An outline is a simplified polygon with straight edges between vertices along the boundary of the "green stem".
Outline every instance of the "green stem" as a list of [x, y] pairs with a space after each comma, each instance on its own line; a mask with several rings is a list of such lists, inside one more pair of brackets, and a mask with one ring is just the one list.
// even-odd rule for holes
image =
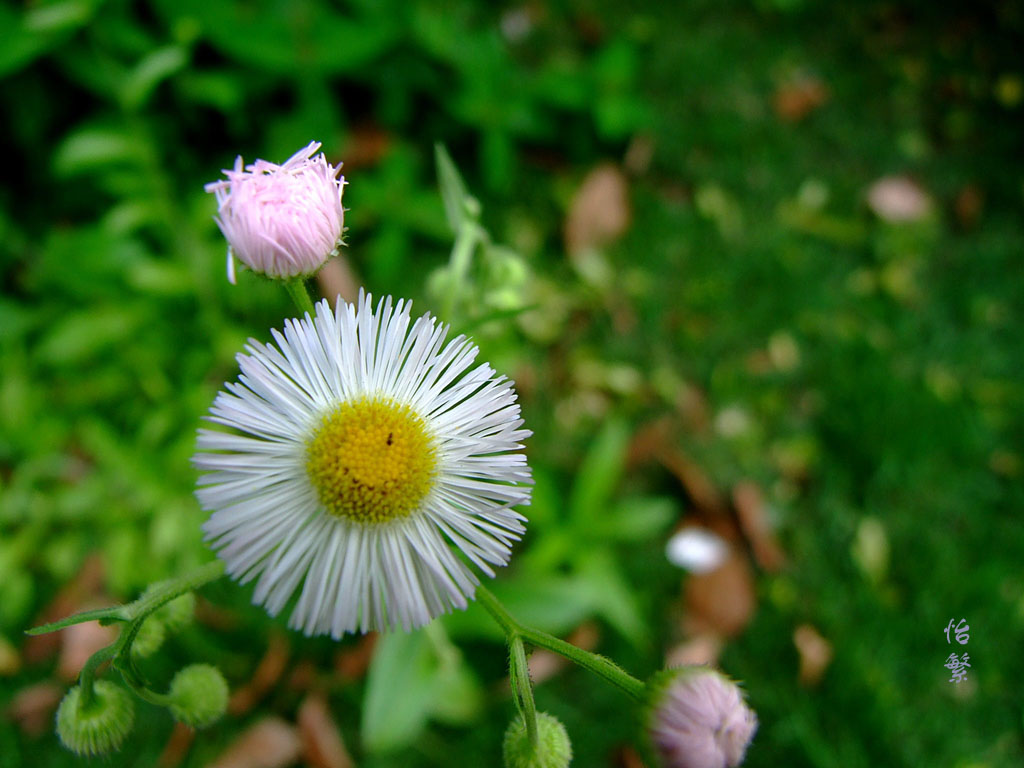
[[171, 700], [167, 695], [158, 693], [148, 688], [136, 667], [131, 654], [131, 648], [142, 625], [150, 615], [167, 603], [182, 595], [220, 578], [224, 573], [224, 563], [218, 559], [180, 577], [155, 584], [136, 601], [124, 607], [130, 623], [122, 631], [117, 641], [106, 650], [112, 650], [115, 666], [120, 672], [125, 682], [140, 698], [156, 705], [167, 706]]
[[544, 632], [522, 625], [511, 616], [497, 598], [486, 587], [479, 585], [476, 591], [477, 599], [500, 625], [507, 636], [520, 635], [522, 639], [537, 647], [541, 647], [558, 654], [601, 677], [640, 702], [644, 699], [645, 684], [625, 671], [611, 660], [580, 648]]
[[165, 604], [187, 592], [193, 591], [224, 576], [224, 562], [218, 559], [210, 562], [183, 576], [159, 582], [148, 589], [142, 597], [124, 607], [126, 618], [134, 624], [127, 630], [131, 641], [134, 637], [138, 630], [138, 624], [150, 614]]
[[101, 664], [113, 657], [116, 645], [112, 645], [101, 649], [91, 656], [81, 670], [79, 678], [80, 692], [78, 705], [81, 712], [91, 705], [94, 697], [94, 683], [96, 671]]
[[468, 217], [463, 220], [451, 253], [448, 270], [451, 278], [450, 289], [445, 299], [443, 320], [449, 323], [453, 323], [456, 303], [463, 293], [463, 287], [470, 264], [472, 255], [480, 239], [480, 227]]
[[114, 661], [114, 665], [120, 672], [123, 680], [134, 693], [147, 702], [160, 706], [167, 707], [171, 701], [168, 695], [159, 693], [147, 687], [140, 674], [135, 668], [129, 654], [119, 656]]
[[147, 615], [171, 600], [187, 592], [192, 591], [222, 576], [224, 572], [224, 566], [221, 560], [215, 560], [182, 577], [158, 583], [147, 594], [130, 604], [113, 606], [81, 612], [68, 617], [27, 630], [25, 634], [33, 636], [44, 634], [62, 629], [72, 625], [92, 621], [111, 623], [115, 621], [132, 621], [138, 616], [143, 614]]
[[311, 317], [315, 317], [315, 312], [313, 302], [307, 288], [304, 280], [300, 278], [285, 281], [285, 286], [294, 302], [300, 313], [309, 313]]
[[536, 711], [529, 671], [523, 640], [521, 634], [515, 633], [508, 637], [510, 660], [510, 677], [511, 687], [516, 700], [516, 704], [524, 720], [529, 740], [535, 751], [538, 744], [538, 733]]
[[601, 677], [638, 701], [643, 701], [645, 697], [645, 683], [629, 674], [611, 659], [582, 649], [547, 633], [524, 626], [522, 633], [524, 639], [534, 645], [554, 652]]

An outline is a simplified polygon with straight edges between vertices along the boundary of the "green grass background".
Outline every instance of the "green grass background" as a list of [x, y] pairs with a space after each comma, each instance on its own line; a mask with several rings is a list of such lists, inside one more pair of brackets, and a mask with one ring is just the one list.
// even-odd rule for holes
[[[512, 300], [532, 311], [486, 320], [486, 299], [465, 308], [486, 358], [520, 382], [537, 488], [528, 536], [499, 584], [513, 610], [560, 634], [593, 619], [604, 651], [641, 677], [657, 670], [679, 638], [681, 573], [662, 556], [673, 522], [699, 511], [671, 474], [655, 464], [625, 465], [630, 435], [678, 408], [681, 393], [700, 393], [711, 426], [680, 429], [670, 437], [724, 492], [744, 478], [762, 485], [789, 566], [756, 576], [757, 611], [746, 630], [726, 645], [721, 666], [743, 681], [762, 724], [746, 763], [752, 766], [1016, 766], [1024, 760], [1024, 608], [1022, 304], [1024, 300], [1024, 118], [1021, 5], [773, 0], [630, 5], [595, 2], [252, 2], [66, 0], [0, 6], [0, 136], [6, 149], [0, 208], [0, 634], [19, 662], [0, 676], [0, 706], [5, 712], [26, 687], [54, 678], [54, 658], [23, 658], [24, 632], [95, 553], [103, 564], [105, 595], [118, 600], [208, 559], [192, 494], [194, 432], [247, 337], [263, 338], [293, 311], [284, 292], [247, 275], [228, 286], [212, 197], [201, 189], [239, 154], [280, 161], [314, 138], [345, 167], [349, 260], [371, 291], [413, 297], [419, 310], [440, 309], [425, 286], [451, 248], [432, 160], [435, 141], [450, 148], [494, 238], [520, 253], [526, 276]], [[420, 634], [381, 645], [368, 680], [336, 674], [334, 658], [356, 644], [289, 635], [291, 667], [308, 660], [358, 766], [496, 765], [512, 704], [501, 688], [504, 652], [480, 608], [443, 622], [461, 656], [440, 674], [441, 652]], [[278, 622], [248, 605], [247, 591], [225, 581], [203, 594], [232, 620], [220, 630], [203, 621], [173, 640], [147, 670], [159, 682], [188, 659], [219, 663], [234, 688], [249, 680]], [[638, 736], [628, 701], [599, 681], [571, 668], [537, 688], [538, 705], [566, 722], [581, 766], [617, 765]], [[647, 146], [651, 159], [628, 175], [634, 221], [623, 237], [583, 262], [566, 258], [561, 226], [586, 171]], [[280, 682], [250, 711], [199, 734], [181, 765], [204, 766], [252, 722], [272, 712], [291, 720], [306, 689]], [[906, 173], [931, 196], [932, 214], [910, 225], [887, 224], [870, 213], [864, 195], [874, 180]], [[0, 721], [0, 766], [74, 765], [50, 732], [28, 733], [8, 716]], [[139, 703], [137, 731], [107, 764], [153, 766], [173, 727], [167, 713]], [[816, 687], [799, 685], [793, 629], [810, 623], [832, 644], [835, 658]], [[945, 624], [963, 616], [971, 626], [969, 683], [948, 683]], [[799, 81], [820, 83], [826, 99], [796, 122], [778, 116], [773, 95]], [[760, 365], [773, 343], [798, 352], [792, 365]], [[874, 531], [875, 566], [864, 567], [865, 531]], [[741, 416], [741, 430], [722, 429], [722, 413]]]

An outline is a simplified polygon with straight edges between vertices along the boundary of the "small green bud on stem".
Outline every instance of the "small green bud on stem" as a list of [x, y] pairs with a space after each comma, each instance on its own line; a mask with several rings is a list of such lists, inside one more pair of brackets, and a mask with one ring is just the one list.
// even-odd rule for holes
[[158, 608], [155, 615], [163, 622], [168, 633], [175, 633], [186, 627], [193, 620], [196, 602], [195, 593], [187, 592]]
[[167, 633], [165, 625], [157, 615], [153, 614], [148, 617], [142, 622], [131, 646], [131, 652], [138, 658], [148, 658], [158, 651], [164, 642]]
[[536, 716], [538, 735], [536, 747], [531, 743], [523, 717], [519, 715], [513, 720], [505, 734], [503, 746], [504, 762], [505, 768], [569, 768], [572, 756], [572, 748], [566, 729], [556, 717], [539, 711]]
[[209, 664], [194, 664], [180, 670], [173, 679], [168, 694], [170, 711], [175, 718], [181, 722], [197, 728], [202, 728], [210, 725], [220, 718], [226, 711], [229, 697], [228, 685], [219, 669]]
[[101, 680], [93, 683], [93, 695], [90, 703], [82, 705], [82, 686], [73, 687], [65, 696], [58, 709], [56, 717], [56, 731], [64, 746], [79, 755], [99, 755], [118, 748], [131, 730], [134, 722], [134, 707], [132, 697], [128, 692], [111, 682]]

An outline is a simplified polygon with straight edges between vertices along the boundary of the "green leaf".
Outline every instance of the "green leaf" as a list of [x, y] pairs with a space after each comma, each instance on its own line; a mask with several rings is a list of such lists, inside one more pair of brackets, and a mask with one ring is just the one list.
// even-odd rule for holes
[[45, 336], [37, 351], [38, 359], [49, 363], [66, 366], [81, 362], [94, 356], [102, 350], [119, 344], [131, 336], [142, 319], [134, 312], [120, 307], [99, 307], [69, 314], [53, 325], [49, 333]]
[[187, 65], [189, 57], [187, 50], [181, 46], [176, 45], [160, 48], [144, 56], [126, 78], [120, 90], [120, 102], [127, 110], [136, 110], [143, 106], [159, 83], [183, 69]]
[[582, 462], [571, 494], [569, 506], [572, 522], [589, 525], [591, 521], [609, 513], [608, 507], [612, 493], [619, 481], [623, 470], [626, 450], [630, 435], [626, 423], [617, 417], [608, 420]]
[[614, 539], [630, 541], [642, 541], [654, 538], [661, 534], [678, 515], [677, 504], [671, 498], [646, 497], [632, 497], [624, 500], [615, 506], [609, 514], [593, 522], [590, 532], [597, 539]]
[[55, 152], [53, 162], [54, 171], [59, 176], [67, 177], [93, 171], [110, 165], [126, 163], [137, 164], [143, 160], [145, 148], [138, 137], [121, 128], [87, 127], [76, 130], [64, 139]]
[[361, 733], [364, 748], [369, 752], [382, 752], [397, 749], [413, 742], [423, 729], [433, 708], [439, 670], [439, 664], [424, 633], [422, 630], [409, 633], [397, 632], [380, 635], [369, 671], [363, 707]]
[[161, 0], [156, 6], [172, 25], [187, 20], [200, 25], [202, 36], [229, 58], [280, 75], [308, 76], [312, 74], [331, 74], [353, 71], [385, 53], [396, 40], [399, 30], [393, 17], [387, 13], [368, 12], [361, 18], [353, 18], [312, 5], [295, 3], [192, 0]]
[[431, 718], [447, 725], [465, 725], [478, 719], [484, 708], [484, 690], [479, 680], [470, 667], [465, 663], [460, 654], [456, 659], [443, 664], [438, 672], [429, 714]]
[[577, 561], [580, 581], [587, 585], [587, 591], [596, 596], [595, 609], [609, 624], [636, 646], [646, 645], [649, 639], [649, 633], [635, 597], [634, 591], [626, 581], [620, 568], [608, 549], [587, 550]]
[[93, 621], [99, 621], [103, 619], [118, 620], [125, 620], [124, 613], [122, 606], [116, 605], [110, 607], [81, 612], [57, 621], [34, 627], [25, 631], [27, 635], [33, 636], [45, 634], [59, 630], [71, 625]]
[[0, 4], [0, 76], [12, 74], [46, 52], [58, 46], [79, 28], [89, 22], [98, 3], [81, 0], [68, 0], [64, 2], [24, 4], [30, 7], [23, 15]]
[[461, 229], [464, 221], [467, 217], [471, 198], [458, 170], [443, 144], [437, 143], [435, 147], [435, 156], [439, 186], [444, 206], [446, 218], [453, 232], [458, 233]]
[[[488, 585], [513, 617], [524, 624], [555, 635], [564, 635], [596, 612], [600, 597], [596, 592], [594, 582], [575, 576], [526, 576], [505, 580]], [[446, 629], [454, 637], [472, 637], [499, 640], [504, 637], [500, 629], [483, 608], [453, 613], [444, 620]]]
[[90, 20], [93, 14], [95, 3], [78, 0], [64, 0], [63, 2], [39, 3], [25, 14], [24, 27], [32, 32], [45, 33], [76, 29], [80, 27]]

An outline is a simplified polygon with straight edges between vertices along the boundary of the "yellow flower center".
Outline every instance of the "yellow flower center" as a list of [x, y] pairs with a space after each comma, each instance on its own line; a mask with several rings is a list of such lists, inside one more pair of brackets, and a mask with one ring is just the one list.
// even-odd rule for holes
[[437, 466], [436, 447], [423, 418], [409, 407], [385, 398], [362, 398], [340, 404], [324, 416], [307, 445], [306, 470], [322, 504], [329, 513], [360, 523], [379, 523], [407, 516], [415, 511], [432, 486]]

